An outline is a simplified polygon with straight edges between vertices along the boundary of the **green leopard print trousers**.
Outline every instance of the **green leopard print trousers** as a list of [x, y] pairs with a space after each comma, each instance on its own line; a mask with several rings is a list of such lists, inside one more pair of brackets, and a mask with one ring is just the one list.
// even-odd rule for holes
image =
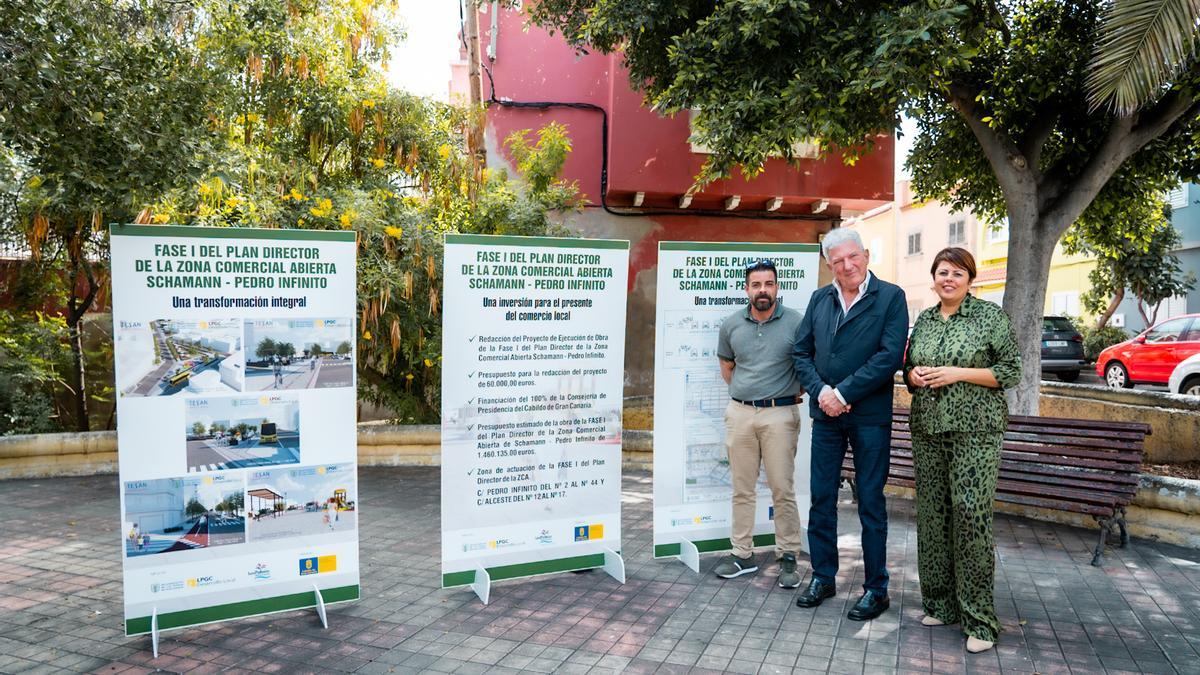
[[1000, 625], [995, 613], [993, 591], [995, 565], [993, 523], [994, 501], [1003, 436], [1002, 432], [968, 433], [949, 432], [933, 435], [912, 434], [917, 500], [918, 566], [923, 605], [926, 614], [949, 624], [961, 622], [964, 633], [982, 640], [997, 641]]

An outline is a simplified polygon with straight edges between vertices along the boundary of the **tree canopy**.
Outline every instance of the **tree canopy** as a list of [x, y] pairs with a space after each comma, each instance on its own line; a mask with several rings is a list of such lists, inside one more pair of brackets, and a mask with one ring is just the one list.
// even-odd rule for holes
[[[53, 287], [69, 304], [67, 322], [76, 359], [65, 379], [77, 393], [76, 427], [88, 429], [86, 361], [77, 323], [107, 285], [107, 225], [122, 222], [357, 230], [359, 234], [359, 332], [356, 352], [361, 394], [412, 422], [437, 418], [440, 374], [440, 245], [444, 231], [545, 235], [553, 226], [554, 212], [573, 208], [577, 188], [556, 178], [571, 147], [564, 128], [555, 126], [509, 139], [527, 183], [478, 165], [465, 133], [472, 111], [415, 97], [390, 88], [385, 74], [389, 48], [399, 39], [392, 0], [104, 0], [82, 3], [60, 0], [0, 4], [0, 224], [5, 238], [26, 241], [42, 271], [40, 287]], [[248, 345], [258, 357], [295, 354], [294, 345]]]
[[1007, 3], [953, 1], [848, 3], [837, 0], [662, 3], [656, 0], [541, 0], [530, 8], [532, 21], [559, 31], [579, 48], [620, 49], [635, 85], [644, 89], [648, 101], [666, 114], [696, 108], [696, 136], [715, 151], [699, 180], [726, 174], [736, 166], [753, 175], [771, 154], [789, 156], [794, 142], [818, 137], [825, 148], [844, 149], [849, 161], [870, 148], [874, 135], [895, 130], [901, 113], [917, 119], [919, 131], [908, 163], [916, 192], [995, 221], [1007, 216], [1010, 228], [1008, 264], [1004, 305], [1014, 321], [1026, 367], [1012, 402], [1015, 411], [1028, 414], [1037, 411], [1042, 315], [1050, 261], [1059, 239], [1076, 220], [1098, 220], [1132, 194], [1143, 199], [1196, 172], [1199, 62], [1193, 60], [1165, 81], [1143, 108], [1119, 114], [1090, 105], [1086, 81], [1101, 32], [1103, 3], [1035, 0]]

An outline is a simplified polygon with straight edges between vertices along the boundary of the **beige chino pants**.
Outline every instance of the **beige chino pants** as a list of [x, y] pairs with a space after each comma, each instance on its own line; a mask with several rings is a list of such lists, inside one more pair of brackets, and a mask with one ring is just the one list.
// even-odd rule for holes
[[731, 400], [725, 412], [726, 435], [725, 440], [733, 488], [731, 542], [734, 555], [744, 558], [752, 554], [757, 494], [757, 481], [761, 465], [765, 470], [773, 501], [777, 559], [784, 553], [796, 554], [801, 550], [800, 523], [794, 487], [794, 465], [800, 427], [800, 413], [798, 405], [758, 408]]

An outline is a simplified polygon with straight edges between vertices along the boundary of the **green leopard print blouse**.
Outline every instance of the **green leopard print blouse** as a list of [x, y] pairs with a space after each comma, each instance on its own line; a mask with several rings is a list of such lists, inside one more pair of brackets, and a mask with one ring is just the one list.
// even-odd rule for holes
[[914, 433], [933, 434], [948, 432], [1004, 431], [1007, 426], [1008, 408], [1003, 390], [1015, 386], [1020, 378], [1022, 366], [1014, 331], [1006, 313], [996, 304], [966, 295], [957, 313], [944, 320], [940, 314], [939, 305], [928, 308], [919, 315], [911, 333], [904, 366], [905, 382], [910, 371], [917, 366], [948, 366], [974, 368], [990, 368], [1000, 386], [998, 390], [961, 381], [939, 389], [908, 387], [912, 393], [910, 428]]

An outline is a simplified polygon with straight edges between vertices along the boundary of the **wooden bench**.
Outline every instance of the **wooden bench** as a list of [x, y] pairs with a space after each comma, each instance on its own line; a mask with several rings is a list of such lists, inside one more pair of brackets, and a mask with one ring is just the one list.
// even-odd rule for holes
[[[1126, 547], [1129, 539], [1125, 521], [1126, 506], [1132, 501], [1138, 489], [1145, 437], [1152, 433], [1149, 424], [1041, 417], [1011, 416], [1004, 438], [996, 501], [1039, 508], [1091, 515], [1101, 527], [1092, 563], [1099, 567], [1107, 538], [1119, 528], [1120, 547]], [[887, 484], [915, 489], [909, 410], [897, 408], [893, 412], [890, 467]], [[842, 477], [854, 489], [853, 455], [848, 450], [842, 469]]]

